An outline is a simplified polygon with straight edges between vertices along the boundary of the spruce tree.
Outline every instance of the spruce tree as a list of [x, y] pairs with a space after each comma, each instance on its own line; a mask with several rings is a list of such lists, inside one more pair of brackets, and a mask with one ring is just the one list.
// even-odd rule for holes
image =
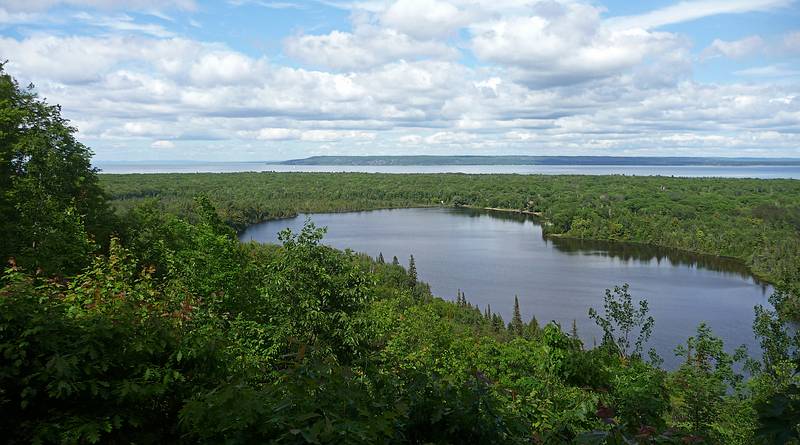
[[574, 318], [572, 322], [571, 334], [572, 338], [576, 339], [578, 338], [578, 334], [576, 321]]
[[491, 317], [492, 326], [496, 333], [497, 332], [501, 332], [506, 329], [505, 328], [505, 324], [503, 318], [498, 314], [493, 314]]
[[397, 256], [393, 256], [392, 264], [395, 266], [399, 266], [400, 264], [398, 259]]
[[518, 298], [515, 294], [513, 316], [511, 321], [509, 324], [509, 330], [513, 335], [522, 336], [524, 329], [524, 322], [522, 321]]
[[385, 264], [385, 261], [382, 252], [379, 252], [379, 257], [378, 255], [377, 262], [380, 264]]
[[526, 327], [526, 333], [525, 331], [526, 338], [530, 339], [534, 338], [538, 335], [540, 328], [537, 320], [534, 314]]
[[413, 289], [417, 282], [417, 273], [414, 256], [410, 255], [408, 271], [409, 281], [410, 285]]

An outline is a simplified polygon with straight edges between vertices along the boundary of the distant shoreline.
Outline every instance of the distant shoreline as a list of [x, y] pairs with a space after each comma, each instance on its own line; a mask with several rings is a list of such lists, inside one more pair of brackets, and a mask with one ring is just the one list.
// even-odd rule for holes
[[606, 156], [532, 156], [522, 155], [490, 156], [468, 155], [446, 156], [422, 155], [424, 156], [316, 156], [279, 162], [281, 165], [338, 166], [435, 166], [498, 165], [599, 166], [749, 166], [800, 166], [800, 158], [759, 158], [743, 157], [735, 158], [713, 157], [628, 157]]
[[459, 205], [454, 208], [463, 208], [489, 211], [509, 213], [514, 213], [534, 216], [537, 217], [542, 217], [542, 212], [529, 211], [517, 209], [507, 208], [486, 207], [463, 205]]

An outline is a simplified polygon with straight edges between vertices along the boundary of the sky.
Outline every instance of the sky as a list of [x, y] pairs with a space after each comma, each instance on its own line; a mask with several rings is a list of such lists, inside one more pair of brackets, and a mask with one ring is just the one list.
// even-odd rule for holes
[[800, 0], [577, 1], [573, 0], [237, 0], [206, 2], [195, 0], [0, 0], [0, 60], [8, 60], [5, 69], [23, 85], [33, 82], [42, 98], [62, 106], [62, 113], [78, 130], [78, 138], [95, 152], [95, 161], [191, 160], [222, 161], [282, 160], [317, 155], [477, 154], [800, 157]]

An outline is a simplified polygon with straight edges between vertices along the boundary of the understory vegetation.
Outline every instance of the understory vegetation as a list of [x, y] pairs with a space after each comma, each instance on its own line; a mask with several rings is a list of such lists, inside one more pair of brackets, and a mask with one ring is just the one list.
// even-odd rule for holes
[[[462, 443], [613, 444], [646, 443], [769, 444], [800, 443], [800, 336], [771, 308], [757, 307], [753, 327], [762, 344], [761, 360], [747, 359], [744, 351], [729, 352], [704, 324], [687, 335], [686, 345], [676, 352], [685, 359], [675, 372], [659, 368], [660, 358], [645, 350], [649, 336], [658, 330], [658, 321], [649, 317], [647, 304], [630, 295], [625, 284], [598, 291], [598, 305], [589, 313], [605, 333], [601, 344], [591, 350], [556, 324], [521, 319], [517, 306], [511, 321], [473, 306], [460, 293], [454, 303], [438, 298], [415, 277], [417, 269], [323, 246], [324, 231], [309, 223], [298, 233], [282, 232], [280, 245], [240, 244], [235, 231], [248, 222], [309, 210], [338, 210], [440, 203], [517, 208], [545, 212], [551, 232], [577, 235], [575, 219], [618, 221], [617, 210], [644, 224], [640, 233], [657, 233], [662, 213], [630, 211], [625, 199], [599, 198], [582, 203], [583, 187], [631, 196], [658, 184], [683, 190], [688, 203], [675, 205], [698, 213], [675, 219], [675, 226], [717, 224], [720, 231], [746, 219], [755, 227], [740, 227], [739, 249], [745, 249], [755, 232], [788, 245], [791, 222], [749, 213], [767, 201], [777, 209], [794, 209], [797, 186], [787, 181], [697, 182], [659, 178], [547, 178], [442, 176], [396, 177], [365, 175], [187, 175], [107, 177], [100, 182], [89, 165], [90, 151], [76, 140], [60, 113], [0, 71], [0, 167], [2, 173], [0, 257], [7, 262], [0, 283], [0, 433], [6, 443]], [[737, 196], [730, 188], [764, 187], [754, 198], [730, 198], [710, 213], [699, 212], [691, 190], [714, 190], [720, 196]], [[778, 308], [791, 297], [792, 289], [781, 286], [771, 299]], [[703, 243], [734, 251], [734, 235], [708, 231], [732, 244]], [[102, 184], [116, 200], [114, 213], [107, 193], [97, 184]], [[793, 264], [794, 257], [764, 264]], [[695, 231], [685, 242], [700, 242]]]

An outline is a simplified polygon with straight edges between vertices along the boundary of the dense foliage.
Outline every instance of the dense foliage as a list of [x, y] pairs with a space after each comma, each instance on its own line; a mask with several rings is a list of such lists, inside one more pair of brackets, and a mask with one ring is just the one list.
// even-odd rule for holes
[[99, 187], [96, 172], [90, 168], [90, 150], [74, 138], [74, 130], [60, 115], [60, 107], [48, 105], [38, 99], [31, 86], [23, 90], [13, 78], [4, 72], [0, 63], [0, 216], [0, 258], [6, 259], [13, 255], [18, 263], [30, 268], [40, 268], [49, 273], [74, 273], [87, 264], [88, 255], [108, 239], [111, 214], [103, 192]]
[[[193, 196], [206, 194], [228, 224], [237, 229], [262, 220], [293, 215], [299, 212], [343, 211], [396, 207], [444, 205], [502, 208], [541, 214], [545, 222], [544, 229], [548, 235], [618, 241], [630, 241], [740, 259], [759, 277], [794, 288], [797, 296], [800, 279], [800, 181], [789, 180], [601, 176], [473, 175], [456, 174], [269, 173], [102, 175], [101, 182], [112, 196], [118, 209], [123, 212], [148, 199], [157, 199], [162, 210], [190, 217]], [[800, 298], [790, 298], [785, 305], [785, 311], [800, 319]]]
[[[701, 443], [738, 444], [800, 443], [799, 337], [778, 314], [765, 307], [756, 310], [754, 329], [762, 341], [763, 359], [746, 363], [750, 379], [737, 374], [744, 352], [726, 353], [720, 340], [703, 325], [679, 352], [686, 360], [675, 373], [658, 368], [658, 357], [643, 358], [641, 345], [659, 325], [647, 315], [647, 305], [630, 295], [625, 285], [606, 291], [602, 309], [591, 312], [606, 333], [600, 346], [589, 350], [557, 325], [522, 321], [518, 309], [508, 326], [499, 315], [473, 307], [460, 292], [454, 303], [433, 296], [426, 285], [417, 281], [412, 257], [407, 270], [399, 264], [327, 247], [320, 242], [325, 232], [309, 223], [298, 233], [282, 232], [280, 246], [239, 243], [229, 224], [231, 211], [217, 212], [218, 195], [176, 196], [172, 201], [125, 202], [118, 222], [108, 217], [100, 228], [114, 234], [106, 245], [83, 245], [92, 236], [89, 213], [72, 213], [78, 204], [68, 204], [49, 219], [14, 219], [14, 231], [23, 232], [44, 225], [66, 245], [64, 251], [76, 273], [64, 267], [42, 268], [53, 251], [10, 242], [2, 254], [26, 259], [9, 262], [0, 279], [0, 435], [9, 444], [46, 443], [508, 443], [558, 444]], [[54, 180], [38, 183], [44, 196], [54, 196], [73, 171], [47, 170]], [[283, 202], [287, 213], [312, 204], [285, 187]], [[33, 98], [28, 102], [3, 102], [3, 115], [46, 105]], [[55, 144], [38, 146], [46, 154], [74, 143], [73, 139], [46, 139]], [[308, 181], [316, 176], [265, 176], [254, 177]], [[79, 186], [67, 202], [78, 203], [84, 191]], [[788, 294], [781, 290], [772, 297], [778, 307]], [[18, 171], [8, 185], [27, 180]], [[98, 210], [105, 207], [102, 193], [96, 195]], [[93, 178], [88, 164], [80, 175]]]

